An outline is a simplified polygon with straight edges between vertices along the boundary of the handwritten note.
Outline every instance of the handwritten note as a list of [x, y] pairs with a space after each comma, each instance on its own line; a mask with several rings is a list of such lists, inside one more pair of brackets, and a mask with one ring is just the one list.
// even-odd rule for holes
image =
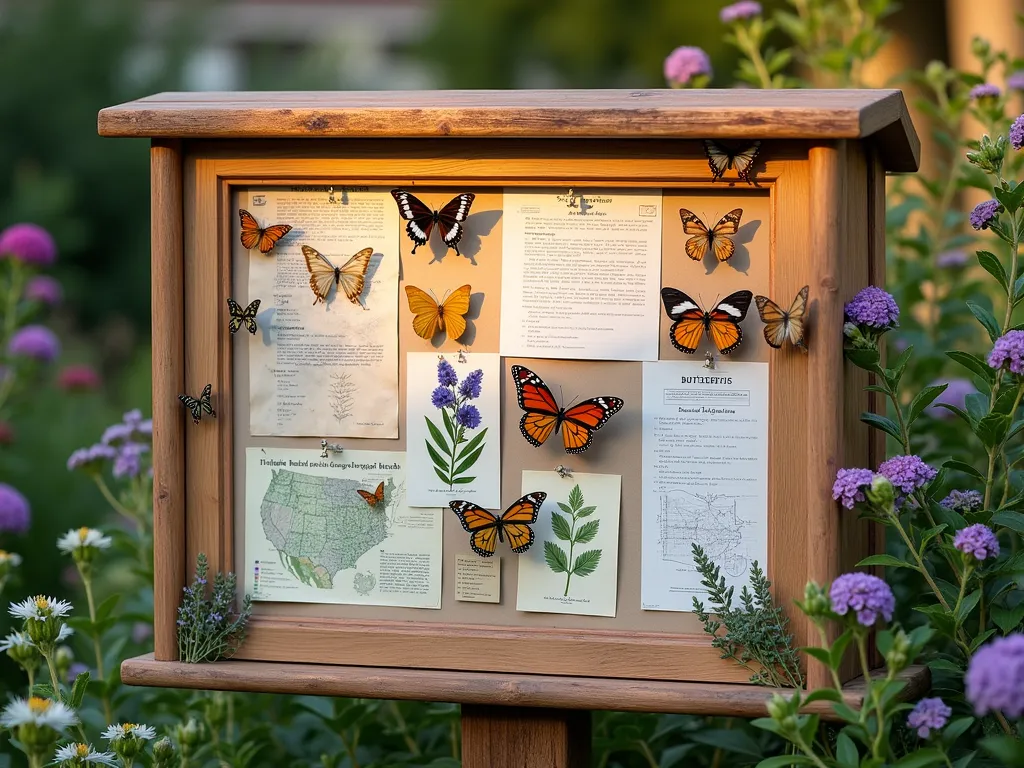
[[492, 603], [500, 603], [500, 557], [486, 559], [473, 555], [457, 555], [455, 559], [455, 574], [456, 596], [457, 601]]

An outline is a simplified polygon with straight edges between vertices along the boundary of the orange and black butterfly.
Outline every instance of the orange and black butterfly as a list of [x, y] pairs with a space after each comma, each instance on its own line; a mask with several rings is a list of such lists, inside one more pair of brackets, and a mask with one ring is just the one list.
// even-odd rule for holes
[[239, 208], [239, 213], [241, 228], [241, 243], [248, 251], [257, 246], [262, 254], [267, 254], [275, 247], [276, 243], [292, 229], [292, 225], [280, 224], [261, 228], [253, 216], [247, 211]]
[[677, 289], [665, 287], [661, 292], [666, 312], [674, 322], [669, 331], [670, 340], [677, 349], [687, 354], [694, 354], [705, 332], [722, 354], [728, 354], [738, 347], [742, 339], [742, 333], [739, 324], [745, 317], [753, 297], [750, 290], [737, 291], [716, 304], [710, 312], [703, 309], [696, 301]]
[[520, 423], [520, 430], [527, 441], [535, 447], [541, 446], [552, 434], [561, 430], [565, 452], [575, 454], [582, 453], [590, 447], [594, 433], [625, 405], [621, 398], [610, 396], [602, 396], [589, 399], [565, 409], [558, 406], [549, 388], [538, 375], [523, 366], [513, 365], [510, 370], [516, 387], [519, 406], [525, 411]]
[[376, 491], [371, 493], [361, 489], [356, 489], [358, 493], [362, 498], [368, 504], [370, 508], [376, 508], [384, 503], [384, 483], [382, 480], [377, 487]]
[[739, 208], [731, 210], [723, 216], [713, 228], [709, 228], [698, 216], [688, 209], [683, 208], [679, 211], [685, 234], [692, 235], [685, 243], [685, 251], [692, 260], [701, 261], [710, 249], [720, 263], [731, 258], [735, 252], [735, 245], [730, 236], [737, 233], [743, 211]]
[[513, 552], [519, 554], [527, 551], [533, 545], [535, 535], [531, 527], [536, 521], [539, 511], [546, 498], [547, 493], [538, 491], [527, 494], [512, 504], [499, 517], [469, 501], [456, 500], [449, 502], [449, 507], [458, 517], [464, 529], [470, 533], [470, 546], [480, 557], [490, 557], [494, 555], [497, 542], [504, 541], [506, 537]]

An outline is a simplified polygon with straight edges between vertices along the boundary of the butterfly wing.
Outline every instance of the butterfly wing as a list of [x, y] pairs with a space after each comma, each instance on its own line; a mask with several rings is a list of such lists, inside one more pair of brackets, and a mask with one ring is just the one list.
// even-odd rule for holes
[[212, 407], [211, 402], [212, 384], [208, 383], [202, 392], [199, 399], [199, 405], [201, 410], [215, 417], [216, 415]]
[[804, 321], [807, 306], [809, 287], [805, 285], [797, 294], [788, 312], [788, 337], [791, 343], [805, 350], [807, 349], [805, 341], [805, 325]]
[[200, 423], [202, 412], [200, 405], [199, 400], [188, 395], [184, 394], [179, 394], [178, 398], [189, 410], [191, 413], [193, 422], [196, 424]]
[[394, 189], [390, 191], [396, 201], [401, 216], [407, 222], [406, 229], [408, 236], [415, 244], [412, 252], [415, 253], [416, 248], [427, 243], [434, 223], [434, 212], [415, 196], [405, 190]]
[[446, 330], [448, 338], [456, 341], [462, 337], [466, 330], [467, 325], [466, 316], [470, 309], [471, 286], [467, 284], [458, 288], [441, 303], [439, 313], [442, 327]]
[[469, 501], [453, 500], [449, 504], [450, 509], [457, 515], [465, 531], [470, 532], [470, 546], [480, 557], [489, 557], [494, 555], [497, 538], [498, 518], [490, 512]]
[[458, 253], [458, 244], [463, 236], [465, 229], [463, 223], [469, 214], [475, 195], [471, 193], [462, 193], [455, 197], [439, 210], [437, 217], [438, 227], [444, 243]]
[[244, 309], [236, 302], [232, 298], [227, 298], [227, 302], [229, 307], [229, 329], [232, 334], [236, 333], [243, 324], [252, 335], [258, 331], [255, 319], [260, 303], [259, 299], [254, 300]]
[[520, 422], [521, 433], [528, 442], [536, 447], [541, 446], [549, 437], [559, 423], [561, 410], [556, 403], [550, 390], [540, 377], [525, 367], [513, 365], [510, 370], [516, 387], [518, 403], [525, 413]]
[[698, 216], [688, 209], [683, 208], [679, 211], [685, 234], [692, 235], [685, 243], [685, 250], [689, 258], [695, 261], [700, 261], [706, 254], [711, 237], [711, 233], [706, 225]]
[[376, 506], [376, 496], [371, 493], [361, 489], [356, 489], [357, 492], [364, 501], [371, 507]]
[[262, 230], [261, 229], [258, 245], [259, 250], [264, 254], [269, 253], [275, 246], [278, 241], [291, 231], [292, 226], [281, 224], [268, 227]]
[[329, 259], [311, 247], [302, 244], [301, 250], [305, 258], [307, 269], [310, 274], [310, 287], [315, 296], [314, 305], [326, 300], [335, 281], [335, 268]]
[[562, 434], [565, 451], [574, 454], [581, 453], [589, 448], [593, 438], [593, 433], [599, 429], [616, 413], [623, 407], [624, 401], [618, 397], [603, 396], [586, 400], [566, 410], [563, 417]]
[[363, 291], [366, 272], [373, 252], [373, 248], [365, 248], [354, 255], [340, 268], [337, 274], [338, 283], [340, 288], [352, 303], [359, 304], [358, 300]]
[[683, 292], [666, 286], [661, 293], [667, 316], [675, 322], [670, 329], [669, 338], [675, 348], [687, 354], [693, 354], [698, 347], [705, 330], [707, 315], [697, 302]]
[[704, 140], [704, 144], [705, 152], [712, 175], [712, 181], [718, 181], [732, 165], [733, 161], [733, 156], [723, 147], [716, 142], [709, 140]]
[[533, 544], [535, 536], [531, 527], [537, 520], [540, 509], [546, 499], [547, 493], [538, 491], [527, 494], [512, 504], [501, 516], [498, 523], [507, 539], [513, 552], [519, 554], [526, 552]]
[[769, 345], [776, 349], [781, 348], [788, 334], [788, 318], [785, 311], [767, 297], [759, 295], [754, 298], [761, 319], [764, 324], [763, 331], [765, 339]]
[[383, 503], [384, 497], [384, 481], [381, 481], [378, 486], [376, 490], [374, 495], [375, 499], [375, 504]]
[[724, 262], [731, 258], [735, 251], [735, 245], [730, 236], [737, 233], [743, 211], [738, 208], [727, 212], [710, 233], [710, 240], [711, 248], [719, 262]]
[[752, 143], [749, 147], [732, 156], [732, 164], [737, 171], [739, 178], [749, 184], [754, 184], [750, 176], [753, 170], [755, 160], [759, 152], [761, 144], [760, 139]]
[[738, 325], [745, 317], [753, 297], [752, 292], [745, 290], [732, 293], [716, 305], [712, 311], [708, 313], [707, 327], [710, 338], [722, 354], [728, 354], [740, 345], [742, 338], [742, 331]]
[[231, 334], [235, 334], [241, 326], [244, 311], [239, 304], [229, 297], [227, 301], [229, 309], [229, 330]]
[[255, 320], [261, 301], [260, 299], [256, 299], [250, 303], [242, 313], [242, 322], [250, 333], [256, 335], [258, 328]]
[[422, 338], [429, 340], [443, 327], [442, 311], [435, 299], [418, 287], [407, 285], [405, 287], [410, 311], [414, 314], [413, 321], [413, 328], [416, 334]]
[[241, 230], [240, 239], [244, 248], [250, 250], [259, 244], [263, 231], [253, 216], [247, 211], [243, 209], [239, 209], [240, 226]]

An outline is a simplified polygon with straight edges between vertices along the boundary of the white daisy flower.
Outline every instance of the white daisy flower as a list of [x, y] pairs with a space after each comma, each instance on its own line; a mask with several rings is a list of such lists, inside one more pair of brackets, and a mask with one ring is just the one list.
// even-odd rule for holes
[[110, 766], [117, 766], [118, 762], [115, 754], [111, 752], [96, 752], [91, 745], [75, 742], [59, 748], [55, 754], [53, 763], [66, 764], [73, 766], [88, 764], [98, 764]]
[[16, 553], [0, 550], [0, 567], [5, 566], [17, 567], [21, 564], [22, 560], [21, 556]]
[[145, 740], [151, 740], [155, 738], [156, 732], [153, 727], [143, 724], [124, 723], [111, 725], [102, 733], [103, 739], [112, 740], [134, 737]]
[[34, 647], [34, 644], [26, 633], [16, 631], [7, 635], [0, 643], [0, 652], [5, 652], [13, 648], [27, 648]]
[[103, 549], [109, 548], [112, 543], [111, 537], [103, 535], [101, 531], [85, 527], [76, 530], [72, 529], [57, 540], [57, 547], [62, 553], [70, 554], [77, 550], [86, 548]]
[[29, 598], [19, 603], [10, 603], [9, 614], [22, 619], [38, 619], [42, 620], [50, 617], [61, 618], [70, 613], [72, 606], [70, 602], [40, 595], [33, 598]]
[[72, 635], [74, 634], [74, 630], [69, 626], [67, 624], [63, 624], [61, 627], [56, 639], [54, 642], [58, 643], [62, 642]]
[[15, 728], [23, 725], [32, 724], [39, 726], [46, 726], [58, 732], [62, 732], [78, 723], [78, 718], [74, 711], [61, 702], [57, 702], [49, 699], [34, 696], [29, 699], [17, 698], [5, 707], [0, 717], [0, 726], [8, 728]]

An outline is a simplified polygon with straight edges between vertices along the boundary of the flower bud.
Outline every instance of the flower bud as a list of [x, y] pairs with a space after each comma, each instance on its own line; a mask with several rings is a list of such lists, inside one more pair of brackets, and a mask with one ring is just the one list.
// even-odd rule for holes
[[989, 42], [980, 36], [974, 36], [971, 42], [971, 50], [972, 54], [979, 59], [984, 60], [991, 56], [991, 46]]
[[67, 679], [69, 670], [74, 660], [74, 654], [70, 647], [66, 645], [62, 645], [57, 647], [54, 657], [54, 661], [58, 674], [58, 678], [62, 680]]
[[175, 738], [179, 746], [182, 755], [186, 757], [192, 753], [203, 736], [203, 726], [192, 717], [184, 725], [180, 724], [175, 728]]
[[154, 768], [170, 768], [177, 764], [175, 749], [173, 744], [169, 738], [165, 736], [153, 744], [153, 764]]
[[981, 169], [996, 176], [1000, 174], [1006, 150], [1007, 141], [1005, 136], [1000, 135], [994, 142], [987, 134], [982, 136], [977, 150], [971, 151], [966, 154], [967, 160]]
[[801, 604], [801, 608], [808, 617], [812, 619], [823, 619], [828, 617], [831, 613], [831, 602], [826, 592], [815, 581], [809, 581], [805, 587], [804, 599]]
[[876, 474], [872, 481], [871, 485], [865, 490], [865, 496], [870, 504], [886, 514], [893, 517], [896, 503], [895, 490], [889, 478], [882, 474]]
[[900, 628], [894, 635], [891, 647], [885, 657], [885, 661], [888, 668], [894, 672], [900, 671], [906, 667], [909, 662], [909, 658], [912, 647], [912, 643], [908, 635]]
[[790, 710], [790, 702], [784, 697], [775, 692], [770, 699], [766, 702], [766, 708], [770, 717], [780, 723], [789, 716]]

